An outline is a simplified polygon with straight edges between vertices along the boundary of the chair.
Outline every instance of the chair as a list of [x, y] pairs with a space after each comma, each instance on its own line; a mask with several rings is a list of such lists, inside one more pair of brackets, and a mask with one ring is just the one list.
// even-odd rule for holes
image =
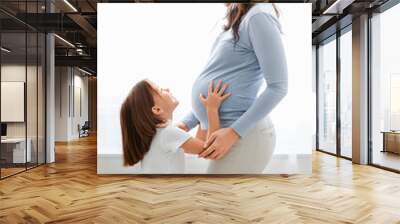
[[79, 138], [84, 137], [85, 137], [89, 136], [89, 132], [90, 126], [89, 121], [85, 121], [85, 122], [81, 127], [78, 123], [78, 126]]

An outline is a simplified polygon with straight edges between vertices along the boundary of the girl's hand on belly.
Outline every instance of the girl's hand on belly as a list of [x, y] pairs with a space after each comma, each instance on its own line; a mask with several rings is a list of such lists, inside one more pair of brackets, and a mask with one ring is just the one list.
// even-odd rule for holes
[[206, 138], [208, 139], [212, 133], [220, 128], [219, 113], [219, 108], [222, 102], [232, 94], [226, 93], [224, 93], [228, 86], [227, 84], [222, 85], [222, 80], [221, 82], [220, 80], [214, 90], [213, 87], [213, 82], [212, 80], [209, 84], [208, 90], [208, 94], [207, 98], [200, 94], [200, 99], [203, 104], [206, 108], [207, 114], [208, 126]]
[[201, 93], [200, 95], [200, 99], [207, 111], [212, 110], [218, 110], [223, 101], [231, 95], [231, 93], [224, 93], [228, 86], [229, 85], [225, 83], [223, 86], [221, 79], [216, 86], [214, 90], [213, 86], [214, 82], [213, 79], [209, 84], [208, 91], [208, 95], [206, 99]]

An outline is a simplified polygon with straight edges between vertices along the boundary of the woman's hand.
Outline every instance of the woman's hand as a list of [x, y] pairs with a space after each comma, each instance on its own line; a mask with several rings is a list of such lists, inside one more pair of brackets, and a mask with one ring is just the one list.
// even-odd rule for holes
[[209, 139], [206, 141], [204, 146], [205, 150], [201, 153], [200, 152], [199, 157], [202, 157], [208, 159], [216, 160], [220, 159], [230, 150], [233, 145], [240, 137], [233, 128], [222, 128], [212, 133]]
[[200, 99], [204, 106], [205, 106], [206, 110], [218, 110], [223, 101], [231, 95], [230, 93], [224, 93], [228, 86], [228, 84], [226, 84], [222, 85], [222, 81], [220, 79], [214, 90], [213, 88], [214, 80], [209, 83], [208, 91], [208, 95], [206, 99], [201, 93], [200, 95]]

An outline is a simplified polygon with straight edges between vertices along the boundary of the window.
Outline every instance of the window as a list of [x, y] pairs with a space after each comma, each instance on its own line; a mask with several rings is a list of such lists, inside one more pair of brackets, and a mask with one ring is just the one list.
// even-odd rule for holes
[[400, 5], [397, 5], [379, 14], [375, 14], [371, 19], [372, 60], [370, 104], [371, 104], [370, 119], [371, 123], [370, 128], [370, 132], [372, 143], [372, 147], [370, 153], [370, 159], [372, 164], [396, 170], [400, 170], [400, 79], [400, 65], [399, 61], [400, 55], [400, 34], [397, 29], [400, 18]]
[[319, 121], [318, 126], [318, 149], [332, 153], [336, 153], [336, 91], [336, 40], [334, 39], [324, 44], [319, 46], [318, 51], [318, 62], [319, 66], [318, 75], [318, 83], [319, 87], [318, 89], [319, 93], [318, 100]]
[[340, 37], [340, 123], [340, 145], [341, 143], [340, 152], [341, 156], [352, 158], [352, 38], [351, 25], [350, 30], [344, 33]]

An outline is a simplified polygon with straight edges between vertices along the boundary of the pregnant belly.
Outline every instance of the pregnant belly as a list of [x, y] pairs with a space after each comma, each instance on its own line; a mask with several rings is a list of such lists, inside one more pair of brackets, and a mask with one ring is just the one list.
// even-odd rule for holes
[[[245, 91], [241, 90], [239, 86], [232, 82], [221, 80], [225, 83], [230, 84], [226, 91], [227, 92], [233, 94], [225, 100], [221, 105], [219, 110], [220, 122], [220, 127], [228, 127], [242, 115], [251, 105], [254, 101], [257, 93], [252, 93], [252, 91]], [[202, 128], [206, 129], [208, 126], [207, 113], [205, 108], [200, 100], [199, 95], [201, 94], [206, 97], [208, 91], [208, 87], [210, 80], [203, 78], [197, 80], [194, 84], [192, 90], [192, 106], [193, 112], [199, 120], [201, 124]]]

